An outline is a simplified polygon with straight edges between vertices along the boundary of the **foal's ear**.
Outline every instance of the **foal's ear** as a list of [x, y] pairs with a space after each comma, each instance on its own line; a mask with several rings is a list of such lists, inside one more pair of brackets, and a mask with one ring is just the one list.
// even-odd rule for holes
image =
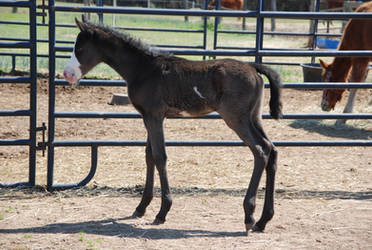
[[321, 59], [319, 59], [320, 65], [323, 67], [321, 68], [327, 69], [329, 66], [329, 64], [328, 64]]
[[78, 28], [82, 31], [86, 30], [85, 29], [85, 27], [84, 23], [80, 22], [77, 18], [75, 18], [75, 22]]
[[82, 22], [85, 23], [88, 21], [86, 17], [87, 16], [83, 14], [82, 17]]

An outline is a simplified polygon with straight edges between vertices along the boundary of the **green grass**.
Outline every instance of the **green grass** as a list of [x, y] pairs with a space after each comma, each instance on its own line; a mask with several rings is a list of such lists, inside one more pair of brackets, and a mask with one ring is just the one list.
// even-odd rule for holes
[[31, 234], [25, 234], [24, 237], [25, 239], [29, 239], [33, 237], [32, 236]]
[[[203, 23], [201, 17], [189, 17], [189, 22], [184, 22], [184, 17], [178, 16], [156, 16], [134, 15], [116, 15], [116, 26], [125, 27], [158, 28], [167, 28], [190, 29], [201, 30]], [[133, 35], [140, 38], [146, 42], [152, 44], [165, 44], [188, 45], [201, 46], [203, 42], [203, 33], [197, 33], [154, 32], [147, 31], [127, 31]], [[255, 35], [229, 34], [218, 34], [218, 46], [249, 47], [255, 47]], [[264, 47], [271, 48], [292, 48], [297, 49], [304, 46], [306, 39], [279, 37], [265, 36], [264, 41]], [[6, 25], [0, 24], [0, 33], [2, 37], [28, 38], [29, 32], [27, 26], [13, 25]], [[27, 21], [29, 17], [26, 9], [19, 9], [17, 13], [11, 13], [11, 8], [0, 8], [0, 20], [15, 21]], [[302, 79], [302, 73], [300, 67], [272, 66], [282, 74], [284, 81], [298, 81]], [[88, 76], [116, 78], [120, 76], [106, 65], [98, 65]], [[78, 31], [77, 27], [75, 29], [58, 27], [56, 30], [56, 40], [63, 40], [74, 41]], [[81, 13], [76, 13], [58, 12], [56, 18], [57, 23], [69, 24], [73, 24], [75, 16], [80, 19]], [[235, 30], [240, 29], [241, 24], [234, 18], [223, 18], [219, 29], [230, 30]], [[208, 22], [207, 45], [207, 49], [213, 49], [213, 34], [214, 18], [209, 18]], [[29, 71], [29, 58], [19, 56], [16, 60], [17, 70]], [[0, 59], [0, 70], [5, 71], [10, 71], [12, 64], [11, 57], [3, 56]], [[270, 58], [269, 61], [283, 62], [284, 61], [309, 62], [310, 58], [296, 58], [279, 57], [275, 58]], [[278, 25], [291, 27], [295, 25], [306, 25], [306, 21], [290, 20], [278, 20]], [[38, 57], [38, 71], [42, 73], [48, 72], [48, 59]], [[38, 39], [48, 40], [48, 28], [38, 26], [37, 31]], [[57, 59], [56, 64], [56, 73], [61, 74], [67, 59]], [[48, 43], [38, 43], [38, 54], [48, 54]], [[104, 21], [106, 25], [112, 26], [113, 15], [105, 14]], [[247, 26], [250, 30], [254, 29], [255, 23], [255, 19], [247, 19]], [[16, 51], [22, 53], [28, 53], [28, 50], [12, 50], [0, 49], [0, 52]], [[239, 57], [238, 59], [242, 60], [253, 61], [254, 57]], [[97, 23], [99, 17], [95, 14], [91, 14], [92, 20]], [[186, 57], [193, 60], [199, 60], [203, 57], [187, 56]], [[58, 44], [56, 45], [71, 46], [71, 44]], [[71, 53], [61, 53], [58, 55], [68, 55]], [[38, 17], [38, 21], [41, 22], [41, 17]], [[264, 62], [269, 59], [264, 58]]]

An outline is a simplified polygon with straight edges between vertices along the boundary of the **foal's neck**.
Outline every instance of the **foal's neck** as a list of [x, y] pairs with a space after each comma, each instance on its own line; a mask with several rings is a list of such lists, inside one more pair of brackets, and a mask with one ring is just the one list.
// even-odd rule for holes
[[115, 41], [108, 39], [104, 44], [103, 48], [101, 48], [103, 52], [104, 56], [103, 61], [105, 63], [115, 70], [119, 75], [129, 83], [133, 81], [137, 77], [139, 73], [141, 73], [138, 69], [143, 66], [143, 58], [145, 55], [138, 50], [124, 46], [123, 46]]

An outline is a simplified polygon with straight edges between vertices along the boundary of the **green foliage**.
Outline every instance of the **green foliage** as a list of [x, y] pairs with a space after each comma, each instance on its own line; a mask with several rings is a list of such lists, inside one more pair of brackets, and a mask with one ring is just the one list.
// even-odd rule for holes
[[9, 213], [13, 211], [13, 209], [14, 208], [10, 207], [4, 210], [6, 212], [4, 213]]
[[32, 236], [31, 234], [25, 234], [24, 237], [25, 239], [29, 239], [33, 237]]

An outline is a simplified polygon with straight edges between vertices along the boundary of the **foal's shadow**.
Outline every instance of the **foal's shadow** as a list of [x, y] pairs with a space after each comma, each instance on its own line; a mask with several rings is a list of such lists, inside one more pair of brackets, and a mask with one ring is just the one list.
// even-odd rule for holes
[[137, 227], [128, 223], [129, 224], [122, 222], [133, 218], [131, 215], [130, 217], [120, 218], [114, 218], [101, 220], [72, 223], [55, 223], [37, 227], [4, 229], [0, 229], [0, 234], [24, 234], [31, 233], [52, 234], [56, 234], [60, 233], [65, 234], [74, 234], [81, 233], [105, 236], [111, 236], [127, 238], [136, 238], [159, 239], [175, 239], [205, 237], [217, 238], [224, 237], [242, 237], [246, 236], [246, 232], [225, 232], [219, 231], [197, 230], [168, 229], [160, 228], [155, 228], [157, 227], [146, 229]]
[[331, 125], [322, 123], [321, 120], [296, 120], [289, 125], [289, 126], [296, 129], [301, 129], [305, 130], [309, 132], [313, 132], [330, 137], [341, 138], [352, 139], [356, 139], [367, 140], [372, 139], [372, 131], [361, 128], [354, 127], [346, 124], [339, 126]]

